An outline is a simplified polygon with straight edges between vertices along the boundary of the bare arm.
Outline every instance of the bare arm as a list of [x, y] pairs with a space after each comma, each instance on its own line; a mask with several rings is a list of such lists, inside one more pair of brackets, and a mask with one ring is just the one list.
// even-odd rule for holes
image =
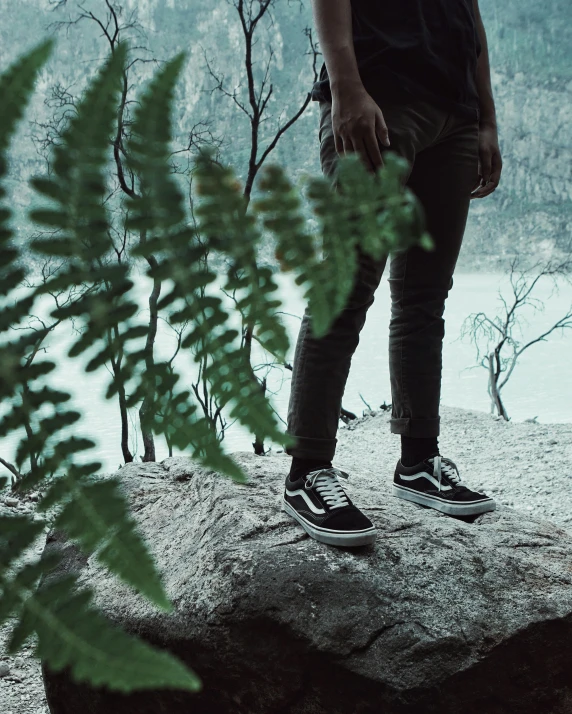
[[478, 5], [478, 0], [472, 0], [477, 29], [482, 49], [478, 60], [476, 72], [476, 82], [479, 99], [480, 116], [479, 121], [479, 155], [478, 170], [479, 180], [471, 194], [471, 198], [482, 198], [495, 191], [499, 183], [502, 170], [502, 159], [499, 146], [496, 115], [491, 86], [487, 39]]
[[387, 127], [380, 108], [364, 88], [358, 69], [353, 42], [351, 12], [351, 0], [311, 0], [316, 28], [330, 82], [332, 97], [332, 126], [338, 154], [355, 151], [360, 154], [366, 166], [371, 170], [375, 170], [383, 165], [378, 139], [389, 146]]
[[351, 0], [312, 0], [314, 20], [330, 81], [330, 85], [333, 93], [340, 89], [353, 86], [361, 86], [361, 80], [358, 70], [352, 35]]
[[496, 127], [496, 115], [491, 86], [487, 39], [478, 4], [478, 0], [473, 0], [473, 5], [477, 31], [481, 45], [481, 52], [478, 60], [476, 74], [476, 84], [479, 97], [480, 115], [480, 122], [481, 126], [488, 125]]

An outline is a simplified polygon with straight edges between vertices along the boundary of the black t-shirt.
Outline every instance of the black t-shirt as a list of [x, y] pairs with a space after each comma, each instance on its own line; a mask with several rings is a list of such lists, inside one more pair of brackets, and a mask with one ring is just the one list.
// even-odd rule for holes
[[[477, 60], [482, 49], [477, 32], [472, 0], [352, 0], [352, 32], [359, 73], [366, 90], [386, 98], [389, 104], [419, 100], [429, 101], [449, 111], [472, 118], [479, 119], [479, 103], [475, 80]], [[332, 102], [327, 70], [324, 62], [321, 68], [319, 81], [312, 86], [311, 100]]]

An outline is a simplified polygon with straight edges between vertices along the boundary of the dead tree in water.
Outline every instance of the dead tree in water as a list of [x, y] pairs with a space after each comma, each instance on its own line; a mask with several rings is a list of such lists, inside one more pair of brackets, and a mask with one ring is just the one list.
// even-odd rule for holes
[[[515, 328], [520, 325], [518, 312], [528, 304], [537, 310], [544, 310], [544, 303], [530, 295], [542, 277], [551, 277], [557, 290], [557, 277], [561, 276], [569, 283], [571, 279], [572, 258], [570, 256], [561, 262], [549, 261], [538, 272], [539, 260], [529, 271], [517, 270], [518, 257], [513, 258], [510, 265], [510, 280], [513, 294], [508, 302], [499, 291], [499, 297], [503, 304], [503, 315], [490, 318], [484, 312], [473, 313], [466, 318], [461, 329], [461, 339], [468, 334], [476, 347], [478, 364], [488, 370], [488, 393], [491, 400], [491, 415], [496, 408], [497, 415], [508, 421], [509, 417], [501, 398], [500, 392], [508, 381], [521, 354], [535, 343], [543, 341], [555, 330], [572, 327], [572, 304], [565, 315], [538, 336], [524, 344], [515, 338]], [[482, 355], [480, 347], [481, 340], [485, 341], [487, 345]]]
[[[217, 84], [210, 92], [216, 91], [229, 98], [248, 119], [250, 139], [248, 150], [248, 161], [243, 194], [246, 200], [245, 207], [249, 203], [255, 179], [267, 158], [276, 147], [280, 138], [301, 118], [311, 100], [309, 91], [294, 99], [289, 118], [278, 122], [275, 129], [263, 131], [263, 124], [270, 118], [269, 105], [274, 89], [271, 79], [271, 69], [275, 52], [270, 41], [258, 52], [263, 58], [265, 66], [263, 73], [255, 71], [256, 59], [254, 50], [258, 42], [257, 33], [262, 33], [262, 23], [274, 24], [273, 12], [276, 0], [231, 0], [226, 0], [236, 9], [244, 40], [244, 48], [242, 58], [246, 88], [244, 92], [230, 91], [225, 88], [223, 76], [215, 71], [205, 56], [208, 71]], [[241, 344], [245, 349], [251, 364], [253, 343], [256, 339], [255, 326], [241, 311], [242, 322], [241, 331]], [[313, 69], [307, 74], [309, 87], [318, 79], [317, 63], [319, 54], [312, 36], [311, 28], [305, 27], [302, 32], [307, 36], [309, 48], [307, 53], [311, 58]], [[259, 378], [256, 374], [258, 366], [252, 365], [251, 379], [257, 382], [263, 394], [267, 394], [267, 377]], [[253, 434], [254, 439], [252, 443], [255, 454], [262, 456], [265, 452], [264, 443], [258, 434]], [[240, 311], [239, 302], [234, 290], [231, 295], [223, 290], [232, 300]], [[260, 81], [255, 80], [257, 75], [261, 77]]]

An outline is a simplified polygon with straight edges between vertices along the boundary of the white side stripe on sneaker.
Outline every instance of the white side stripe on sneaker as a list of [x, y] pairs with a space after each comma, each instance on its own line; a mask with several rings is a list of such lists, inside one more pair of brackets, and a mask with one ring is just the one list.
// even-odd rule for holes
[[312, 502], [310, 498], [304, 490], [298, 489], [293, 491], [286, 489], [286, 494], [291, 497], [296, 496], [301, 496], [304, 500], [312, 512], [318, 515], [325, 514], [326, 512], [323, 508], [319, 508]]
[[[421, 477], [428, 479], [434, 486], [439, 487], [439, 483], [435, 477], [427, 472], [423, 471], [416, 474], [410, 475], [406, 475], [399, 473], [400, 478], [407, 481], [411, 481]], [[441, 483], [440, 491], [445, 491], [452, 490], [452, 487], [445, 485]]]

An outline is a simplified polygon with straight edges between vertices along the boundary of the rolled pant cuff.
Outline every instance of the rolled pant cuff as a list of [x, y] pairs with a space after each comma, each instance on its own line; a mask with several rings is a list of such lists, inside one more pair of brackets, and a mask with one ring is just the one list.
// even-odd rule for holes
[[337, 438], [331, 439], [325, 439], [302, 437], [293, 437], [297, 439], [297, 444], [285, 449], [285, 453], [295, 458], [312, 459], [323, 459], [329, 461], [333, 459], [335, 452], [337, 442]]
[[440, 436], [440, 417], [429, 419], [407, 418], [390, 418], [390, 429], [391, 433], [398, 434], [415, 438], [427, 438]]

